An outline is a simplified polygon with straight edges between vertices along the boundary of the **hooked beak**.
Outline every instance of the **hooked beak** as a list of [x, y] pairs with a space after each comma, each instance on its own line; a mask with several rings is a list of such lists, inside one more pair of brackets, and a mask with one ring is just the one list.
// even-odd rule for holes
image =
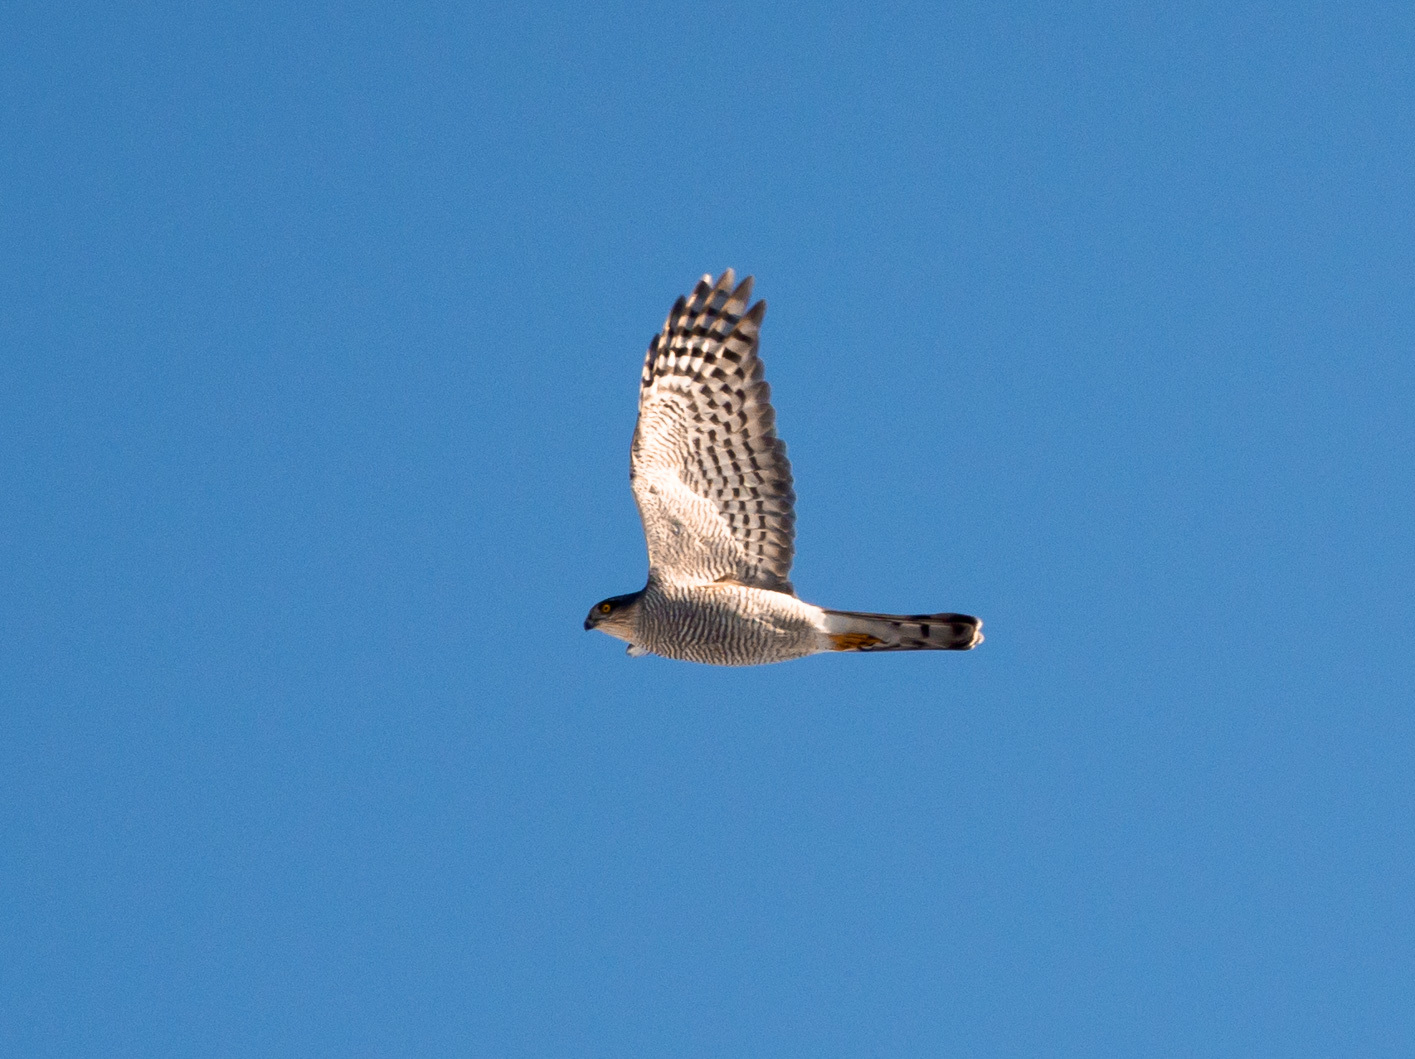
[[584, 628], [587, 632], [594, 628], [594, 623], [591, 618], [587, 617], [584, 623]]

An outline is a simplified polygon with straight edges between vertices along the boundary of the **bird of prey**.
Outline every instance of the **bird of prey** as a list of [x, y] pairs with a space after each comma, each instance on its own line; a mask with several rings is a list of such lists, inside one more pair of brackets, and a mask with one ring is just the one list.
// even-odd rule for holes
[[680, 297], [650, 344], [642, 370], [638, 419], [631, 446], [631, 485], [644, 527], [649, 559], [648, 583], [638, 592], [604, 599], [593, 607], [583, 625], [627, 642], [631, 657], [648, 653], [700, 663], [741, 666], [785, 661], [825, 651], [968, 650], [982, 643], [981, 620], [965, 614], [892, 615], [823, 609], [798, 599], [788, 578], [794, 551], [793, 481], [784, 443], [775, 435], [775, 417], [758, 352], [759, 332], [766, 306], [761, 300], [748, 310], [753, 278], [736, 285], [730, 268], [715, 281], [705, 275], [688, 298]]

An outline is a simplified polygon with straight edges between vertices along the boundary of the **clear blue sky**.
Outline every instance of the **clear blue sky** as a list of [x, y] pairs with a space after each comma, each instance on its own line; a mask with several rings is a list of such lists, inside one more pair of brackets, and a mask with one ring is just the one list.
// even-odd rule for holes
[[[1415, 1053], [1415, 355], [1415, 10], [1408, 4], [789, 4], [501, 6], [417, 3], [336, 5], [10, 4], [0, 47], [0, 1054], [19, 1056], [1395, 1056]], [[988, 643], [973, 654], [827, 657], [741, 672], [638, 659], [580, 625], [591, 602], [642, 585], [646, 558], [626, 474], [641, 354], [670, 305], [704, 271], [754, 273], [769, 304], [762, 349], [800, 493], [796, 586], [806, 600], [862, 610], [966, 610], [986, 619]]]

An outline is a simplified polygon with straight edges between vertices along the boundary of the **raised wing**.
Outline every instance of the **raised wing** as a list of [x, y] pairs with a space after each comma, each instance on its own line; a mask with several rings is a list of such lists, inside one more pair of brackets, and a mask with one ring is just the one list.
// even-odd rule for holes
[[744, 313], [751, 291], [751, 276], [734, 289], [734, 272], [728, 268], [715, 283], [706, 275], [687, 299], [680, 297], [649, 347], [643, 369], [638, 420], [631, 450], [631, 483], [645, 529], [652, 577], [672, 583], [701, 583], [726, 580], [792, 594], [788, 577], [794, 552], [794, 490], [784, 443], [776, 437], [774, 413], [757, 348], [764, 301]]

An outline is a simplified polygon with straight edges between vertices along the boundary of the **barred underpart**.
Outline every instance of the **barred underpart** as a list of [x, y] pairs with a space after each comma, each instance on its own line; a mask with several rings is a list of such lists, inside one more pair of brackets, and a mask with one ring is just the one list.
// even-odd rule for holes
[[797, 659], [825, 649], [819, 622], [820, 609], [785, 593], [732, 584], [716, 584], [699, 586], [651, 585], [644, 592], [636, 618], [637, 643], [645, 650], [674, 659], [729, 666], [755, 665]]

